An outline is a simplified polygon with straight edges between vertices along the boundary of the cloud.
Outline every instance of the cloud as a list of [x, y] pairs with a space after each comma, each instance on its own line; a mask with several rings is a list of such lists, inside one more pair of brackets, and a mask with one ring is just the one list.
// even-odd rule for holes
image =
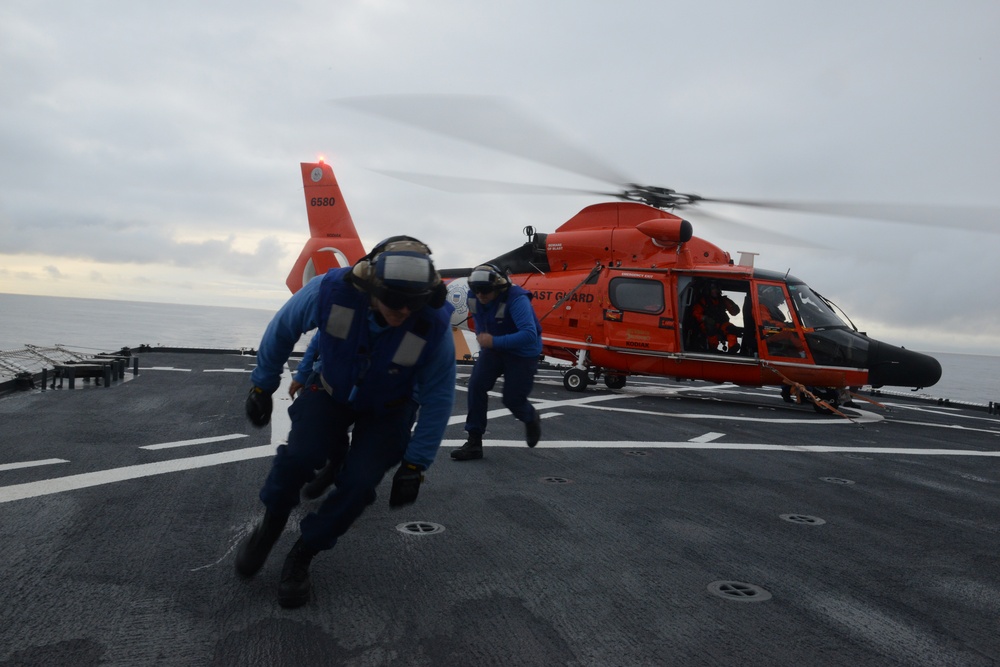
[[[0, 233], [5, 238], [5, 254], [34, 254], [85, 260], [108, 264], [162, 264], [180, 267], [223, 268], [236, 274], [250, 276], [281, 268], [280, 262], [285, 259], [284, 249], [275, 237], [263, 237], [252, 252], [237, 249], [237, 237], [231, 233], [226, 238], [197, 241], [179, 241], [160, 227], [146, 223], [91, 219], [62, 219], [24, 226], [0, 222]], [[52, 275], [58, 275], [58, 268], [49, 265], [45, 270]]]
[[[70, 281], [88, 277], [93, 296], [113, 295], [123, 275], [135, 289], [128, 298], [229, 300], [241, 287], [284, 295], [283, 279], [307, 234], [298, 164], [324, 153], [333, 165], [365, 243], [406, 232], [430, 243], [440, 266], [469, 266], [520, 245], [525, 224], [549, 232], [596, 198], [446, 194], [384, 177], [375, 168], [588, 188], [598, 185], [571, 173], [336, 107], [330, 100], [371, 94], [444, 93], [501, 95], [519, 104], [562, 136], [636, 181], [715, 197], [999, 206], [1000, 138], [994, 116], [1000, 105], [1000, 49], [993, 33], [1000, 17], [997, 3], [814, 3], [713, 1], [697, 4], [577, 1], [479, 3], [385, 0], [199, 3], [187, 0], [164, 5], [38, 1], [3, 8], [0, 31], [0, 259], [11, 268], [20, 257], [58, 268]], [[813, 216], [744, 212], [748, 221], [829, 245], [832, 251], [790, 250], [753, 238], [742, 240], [700, 221], [695, 231], [730, 251], [760, 250], [759, 266], [789, 270], [841, 305], [862, 324], [900, 331], [954, 331], [964, 326], [1000, 338], [1000, 326], [973, 285], [996, 285], [1000, 236], [941, 228], [917, 228]], [[35, 267], [17, 274], [45, 285], [47, 276]], [[143, 284], [138, 271], [157, 271], [161, 280]]]

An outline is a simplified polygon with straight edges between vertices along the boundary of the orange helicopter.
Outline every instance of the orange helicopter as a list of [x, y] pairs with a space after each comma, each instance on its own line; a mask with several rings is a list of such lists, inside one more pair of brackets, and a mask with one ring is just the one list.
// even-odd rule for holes
[[[691, 223], [661, 208], [692, 197], [665, 189], [634, 186], [621, 196], [631, 201], [590, 205], [549, 234], [525, 228], [528, 239], [523, 245], [488, 262], [533, 294], [533, 305], [543, 327], [543, 355], [572, 363], [564, 375], [564, 387], [577, 392], [601, 380], [612, 390], [624, 387], [629, 376], [646, 375], [725, 382], [748, 386], [781, 385], [786, 400], [808, 398], [823, 412], [850, 399], [849, 389], [864, 386], [928, 387], [939, 381], [942, 366], [932, 357], [874, 340], [843, 319], [834, 305], [796, 277], [753, 267], [753, 254], [744, 254], [738, 263], [716, 245], [694, 236]], [[331, 167], [323, 161], [301, 165], [311, 235], [285, 282], [292, 292], [329, 269], [353, 264], [365, 253]], [[440, 270], [448, 286], [459, 358], [471, 354], [460, 329], [468, 329], [467, 302], [469, 269]], [[715, 299], [714, 312], [716, 326], [705, 326], [704, 304]], [[719, 313], [719, 303], [727, 304], [732, 315]]]

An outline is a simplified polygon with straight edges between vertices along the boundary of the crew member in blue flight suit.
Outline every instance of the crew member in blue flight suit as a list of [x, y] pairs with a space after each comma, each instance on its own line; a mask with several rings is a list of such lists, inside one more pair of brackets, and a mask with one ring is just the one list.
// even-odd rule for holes
[[494, 265], [486, 264], [475, 268], [469, 276], [469, 307], [480, 348], [468, 385], [468, 411], [465, 429], [468, 433], [467, 442], [450, 454], [457, 461], [481, 459], [483, 455], [483, 437], [487, 424], [488, 394], [500, 376], [504, 376], [502, 402], [516, 418], [525, 423], [527, 446], [534, 447], [541, 437], [540, 416], [528, 400], [542, 350], [541, 325], [531, 305], [531, 294], [519, 286], [512, 284], [504, 273]]
[[304, 387], [313, 373], [319, 373], [321, 369], [321, 363], [318, 356], [318, 348], [320, 336], [318, 331], [310, 341], [292, 376], [292, 381], [288, 390], [290, 398], [294, 400]]
[[[239, 547], [234, 567], [241, 576], [251, 577], [259, 571], [284, 528], [292, 509], [299, 503], [300, 490], [328, 460], [342, 466], [335, 480], [336, 486], [316, 511], [307, 514], [300, 523], [301, 535], [284, 561], [278, 595], [282, 607], [297, 607], [308, 602], [311, 592], [309, 566], [316, 553], [329, 549], [376, 498], [376, 488], [387, 471], [398, 464], [389, 497], [391, 508], [415, 502], [424, 472], [434, 460], [452, 410], [455, 386], [455, 353], [450, 328], [451, 305], [445, 305], [446, 289], [435, 269], [427, 246], [406, 236], [387, 239], [353, 267], [333, 269], [322, 278], [310, 281], [277, 312], [262, 338], [246, 404], [247, 417], [259, 428], [270, 422], [273, 392], [279, 387], [282, 370], [301, 334], [319, 327], [318, 354], [323, 363], [288, 409], [292, 424], [287, 444], [279, 446], [259, 496], [266, 510], [261, 521]], [[349, 442], [345, 436], [353, 425]]]
[[[318, 331], [310, 341], [292, 376], [292, 380], [288, 390], [290, 398], [294, 400], [306, 386], [313, 373], [321, 373], [321, 362], [318, 351], [320, 335]], [[302, 496], [310, 501], [319, 498], [333, 483], [342, 463], [342, 458], [338, 457], [333, 460], [329, 461], [302, 490]], [[349, 445], [349, 437], [346, 432], [341, 435], [339, 443], [332, 449], [336, 452], [346, 449]]]

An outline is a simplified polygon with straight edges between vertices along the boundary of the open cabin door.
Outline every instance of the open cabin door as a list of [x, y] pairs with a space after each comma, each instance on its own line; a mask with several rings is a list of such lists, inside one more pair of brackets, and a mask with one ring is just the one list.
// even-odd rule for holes
[[681, 322], [681, 339], [684, 352], [692, 353], [725, 354], [731, 356], [753, 356], [755, 352], [753, 332], [755, 326], [749, 280], [725, 277], [677, 275], [678, 311], [682, 313]]

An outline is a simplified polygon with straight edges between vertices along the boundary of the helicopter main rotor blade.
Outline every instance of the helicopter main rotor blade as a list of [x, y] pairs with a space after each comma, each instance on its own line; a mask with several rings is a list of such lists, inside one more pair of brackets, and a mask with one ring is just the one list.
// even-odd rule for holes
[[692, 221], [705, 220], [709, 221], [707, 225], [741, 241], [764, 243], [786, 247], [812, 249], [829, 250], [829, 246], [785, 234], [757, 225], [710, 213], [701, 207], [690, 211]]
[[484, 192], [520, 194], [595, 194], [644, 203], [670, 210], [701, 210], [700, 204], [718, 203], [781, 211], [789, 211], [928, 226], [1000, 233], [1000, 209], [992, 207], [876, 203], [794, 202], [707, 197], [677, 192], [666, 188], [638, 185], [598, 158], [559, 137], [556, 131], [542, 124], [504, 98], [492, 96], [414, 94], [370, 96], [335, 99], [334, 103], [362, 112], [539, 163], [621, 187], [620, 192], [602, 192], [593, 190], [480, 182], [474, 185], [475, 179], [467, 179], [464, 185], [444, 183], [448, 177], [417, 176], [407, 177], [397, 173], [395, 177], [454, 192]]
[[756, 201], [752, 200], [697, 197], [698, 202], [720, 203], [764, 209], [800, 212], [841, 217], [858, 218], [936, 227], [943, 229], [953, 228], [994, 233], [1000, 233], [1000, 209], [990, 207], [951, 205], [933, 205], [869, 203]]
[[628, 178], [596, 157], [560, 138], [555, 130], [543, 126], [503, 98], [487, 96], [457, 95], [384, 95], [335, 99], [334, 103], [359, 111], [495, 150], [608, 183], [621, 184], [629, 182]]
[[606, 192], [588, 189], [540, 185], [461, 177], [457, 177], [390, 170], [372, 170], [377, 173], [401, 180], [443, 191], [461, 194], [507, 194], [546, 195], [555, 194], [568, 195], [579, 194], [617, 197], [616, 193]]
[[[557, 195], [585, 194], [612, 197], [617, 197], [619, 193], [553, 186], [536, 185], [519, 183], [388, 170], [373, 170], [376, 172], [393, 178], [444, 191], [461, 194], [480, 193], [492, 194]], [[691, 210], [696, 220], [708, 220], [711, 227], [722, 230], [739, 240], [754, 242], [761, 242], [788, 247], [816, 249], [828, 249], [827, 246], [785, 234], [760, 226], [711, 213], [702, 208]]]

